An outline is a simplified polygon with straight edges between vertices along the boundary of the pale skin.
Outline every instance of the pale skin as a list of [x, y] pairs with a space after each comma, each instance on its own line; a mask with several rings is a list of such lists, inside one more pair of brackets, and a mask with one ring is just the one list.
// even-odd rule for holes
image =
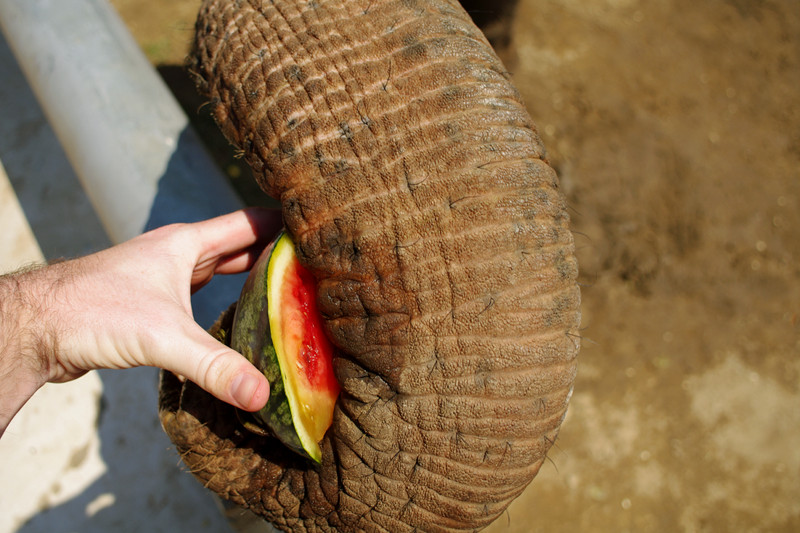
[[214, 339], [194, 321], [189, 296], [210, 281], [215, 274], [231, 274], [249, 270], [265, 243], [281, 228], [279, 212], [260, 209], [247, 209], [198, 223], [166, 226], [141, 235], [127, 242], [88, 256], [0, 277], [0, 437], [21, 406], [45, 383], [71, 381], [91, 370], [105, 368], [121, 369], [142, 366], [153, 366], [167, 369], [194, 382], [221, 400], [248, 411], [255, 411], [264, 406], [270, 393], [267, 379], [242, 356]]

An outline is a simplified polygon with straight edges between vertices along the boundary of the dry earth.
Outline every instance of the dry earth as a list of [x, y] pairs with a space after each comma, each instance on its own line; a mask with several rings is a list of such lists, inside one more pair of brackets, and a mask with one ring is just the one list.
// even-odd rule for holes
[[[800, 85], [800, 11], [796, 0], [525, 0], [506, 2], [484, 0], [467, 6], [495, 44], [540, 129], [569, 200], [582, 271], [584, 343], [574, 397], [556, 447], [536, 480], [489, 531], [800, 531]], [[114, 0], [137, 38], [193, 115], [198, 107], [177, 68], [186, 52], [199, 0]], [[226, 151], [214, 148], [237, 184], [247, 176]]]

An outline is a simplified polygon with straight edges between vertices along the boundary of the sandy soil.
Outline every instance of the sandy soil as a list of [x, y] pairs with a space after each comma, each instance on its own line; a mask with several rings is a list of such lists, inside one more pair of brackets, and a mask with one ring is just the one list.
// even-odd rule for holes
[[[660, 2], [637, 0], [526, 0], [503, 2], [483, 0], [467, 6], [495, 44], [540, 129], [569, 200], [582, 271], [584, 346], [572, 404], [556, 447], [534, 483], [489, 530], [493, 532], [564, 531], [800, 531], [800, 171], [800, 13], [795, 0], [671, 0]], [[198, 0], [114, 0], [140, 42], [193, 112], [199, 104], [186, 95], [177, 68], [186, 52]], [[246, 174], [220, 150], [220, 157], [233, 177]]]

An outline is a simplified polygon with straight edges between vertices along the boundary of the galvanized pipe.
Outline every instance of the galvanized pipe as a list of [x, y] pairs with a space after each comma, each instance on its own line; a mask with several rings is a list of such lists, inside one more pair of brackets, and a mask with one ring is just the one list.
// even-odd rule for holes
[[[0, 0], [0, 26], [112, 242], [118, 243], [149, 229], [169, 223], [201, 220], [238, 209], [243, 204], [204, 148], [172, 94], [150, 64], [116, 12], [105, 0]], [[218, 312], [236, 297], [242, 279], [216, 279], [193, 299], [196, 317], [203, 326], [210, 324]]]
[[[175, 220], [197, 220], [238, 208], [241, 203], [189, 127], [187, 118], [168, 89], [149, 63], [115, 11], [106, 0], [0, 0], [0, 23], [8, 41], [94, 205], [113, 242], [120, 242], [141, 233], [144, 229]], [[168, 211], [154, 214], [153, 207]]]

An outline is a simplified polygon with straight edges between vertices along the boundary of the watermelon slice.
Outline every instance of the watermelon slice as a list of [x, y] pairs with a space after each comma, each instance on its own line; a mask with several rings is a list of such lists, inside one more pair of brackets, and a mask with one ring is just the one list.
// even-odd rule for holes
[[266, 432], [275, 436], [291, 449], [317, 462], [321, 461], [320, 441], [331, 424], [334, 406], [340, 390], [332, 369], [333, 347], [324, 332], [316, 304], [316, 281], [310, 272], [300, 264], [288, 233], [282, 232], [263, 252], [252, 269], [245, 283], [235, 312], [231, 335], [231, 347], [241, 353], [265, 374], [270, 384], [270, 397], [265, 407], [254, 413], [239, 413], [246, 427], [259, 433]]

